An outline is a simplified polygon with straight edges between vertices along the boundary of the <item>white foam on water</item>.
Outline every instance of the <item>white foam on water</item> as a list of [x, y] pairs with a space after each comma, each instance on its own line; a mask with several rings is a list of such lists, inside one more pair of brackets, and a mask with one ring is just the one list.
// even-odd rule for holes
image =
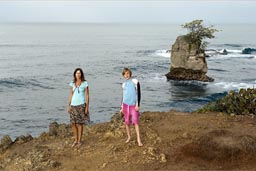
[[243, 88], [256, 88], [256, 79], [254, 82], [250, 83], [245, 83], [229, 82], [222, 82], [216, 83], [213, 85], [229, 90], [238, 89], [236, 90]]
[[[236, 50], [232, 49], [232, 50], [230, 49], [226, 49], [228, 53], [236, 53], [241, 54], [242, 52], [242, 50]], [[225, 49], [221, 50], [224, 51], [224, 50]]]
[[171, 56], [170, 51], [171, 50], [157, 50], [151, 55], [158, 56], [168, 58], [170, 58], [170, 54]]
[[256, 58], [256, 56], [255, 55], [247, 54], [229, 54], [227, 55], [215, 55], [208, 58], [211, 59], [221, 59], [236, 58], [247, 58], [245, 59], [252, 58]]

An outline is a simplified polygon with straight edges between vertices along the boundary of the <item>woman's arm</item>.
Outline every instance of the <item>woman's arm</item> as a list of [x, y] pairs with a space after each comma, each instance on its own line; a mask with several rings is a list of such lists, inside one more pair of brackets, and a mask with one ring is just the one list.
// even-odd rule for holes
[[88, 85], [85, 89], [86, 93], [85, 94], [86, 104], [85, 113], [88, 114], [89, 114], [89, 88]]
[[69, 94], [67, 108], [67, 112], [70, 113], [70, 107], [73, 94], [73, 88], [70, 88], [70, 93]]

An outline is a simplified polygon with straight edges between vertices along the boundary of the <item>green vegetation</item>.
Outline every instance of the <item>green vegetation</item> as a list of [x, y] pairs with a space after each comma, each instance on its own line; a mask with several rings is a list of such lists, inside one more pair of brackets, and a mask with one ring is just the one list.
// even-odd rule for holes
[[214, 38], [214, 33], [220, 31], [212, 27], [212, 25], [208, 27], [203, 26], [203, 20], [194, 20], [194, 21], [187, 23], [186, 23], [181, 27], [188, 29], [189, 32], [186, 36], [185, 34], [186, 41], [190, 44], [190, 48], [193, 43], [195, 45], [198, 52], [199, 53], [204, 52], [205, 49], [208, 43], [209, 42], [203, 41], [203, 40], [207, 38], [210, 39]]
[[256, 114], [256, 89], [254, 88], [250, 88], [246, 89], [240, 89], [240, 91], [239, 92], [231, 91], [224, 97], [223, 98], [218, 100], [215, 102], [210, 103], [206, 105], [201, 109], [198, 110], [198, 112], [204, 112], [211, 111], [220, 112], [224, 112], [230, 114]]

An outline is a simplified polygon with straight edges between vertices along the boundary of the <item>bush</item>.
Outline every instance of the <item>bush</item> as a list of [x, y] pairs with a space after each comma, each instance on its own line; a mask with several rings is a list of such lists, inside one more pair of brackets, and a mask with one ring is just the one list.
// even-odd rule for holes
[[224, 112], [230, 114], [232, 113], [237, 114], [256, 114], [256, 89], [252, 88], [247, 88], [249, 89], [240, 89], [239, 92], [231, 91], [224, 97], [223, 98], [211, 103], [206, 104], [203, 108], [198, 110], [197, 112], [205, 112], [209, 111], [218, 112]]

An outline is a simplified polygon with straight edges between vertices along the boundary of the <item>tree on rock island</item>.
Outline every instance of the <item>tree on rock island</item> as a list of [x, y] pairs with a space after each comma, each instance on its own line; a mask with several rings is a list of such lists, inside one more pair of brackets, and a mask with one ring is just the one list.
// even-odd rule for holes
[[205, 57], [206, 57], [205, 53], [205, 49], [207, 42], [203, 39], [210, 38], [208, 39], [214, 38], [214, 33], [218, 31], [217, 29], [213, 28], [213, 26], [207, 27], [202, 25], [203, 20], [195, 20], [191, 22], [181, 26], [189, 31], [186, 35], [178, 36], [175, 42], [171, 48], [171, 63], [170, 72], [166, 74], [167, 80], [196, 80], [200, 81], [209, 82], [214, 81], [214, 79], [206, 75], [208, 69]]
[[185, 38], [187, 42], [191, 45], [191, 44], [195, 44], [197, 46], [198, 52], [199, 53], [203, 53], [208, 43], [209, 42], [203, 41], [203, 40], [207, 38], [210, 39], [214, 38], [216, 36], [212, 35], [220, 30], [215, 29], [213, 25], [212, 25], [208, 27], [203, 26], [203, 20], [193, 20], [192, 22], [186, 23], [181, 27], [188, 29], [189, 33], [185, 35]]

